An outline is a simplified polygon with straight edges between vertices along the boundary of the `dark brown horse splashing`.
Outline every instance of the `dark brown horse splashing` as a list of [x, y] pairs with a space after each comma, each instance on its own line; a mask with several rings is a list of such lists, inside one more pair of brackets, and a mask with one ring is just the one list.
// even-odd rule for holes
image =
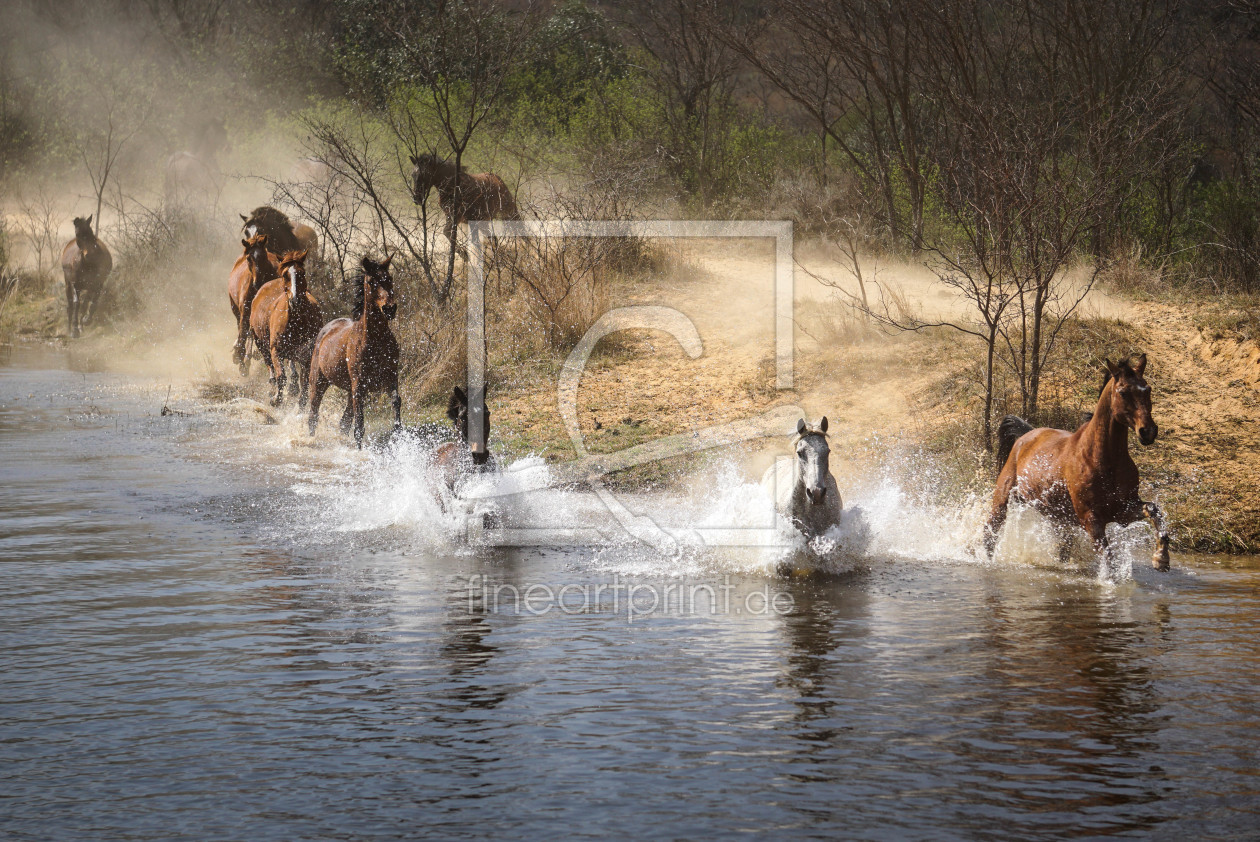
[[511, 192], [501, 177], [492, 173], [469, 173], [462, 165], [457, 169], [453, 162], [443, 160], [432, 154], [410, 156], [414, 167], [412, 174], [412, 197], [415, 204], [424, 204], [430, 189], [436, 188], [440, 206], [446, 218], [444, 233], [454, 251], [458, 226], [462, 223], [495, 219], [520, 220], [520, 214]]
[[249, 370], [248, 343], [250, 335], [251, 312], [254, 298], [263, 285], [279, 276], [279, 260], [268, 248], [268, 239], [266, 235], [259, 234], [242, 241], [244, 252], [236, 261], [229, 276], [228, 287], [229, 302], [238, 327], [237, 339], [233, 349], [233, 360], [239, 365], [242, 376], [247, 375]]
[[248, 238], [260, 234], [267, 236], [269, 246], [275, 253], [282, 254], [295, 251], [306, 251], [312, 258], [316, 255], [318, 247], [318, 238], [314, 230], [309, 226], [301, 224], [294, 225], [287, 215], [272, 206], [259, 206], [253, 210], [249, 216], [238, 214], [243, 221], [242, 232]]
[[61, 261], [65, 284], [68, 324], [68, 330], [73, 337], [80, 337], [81, 324], [90, 322], [103, 287], [112, 269], [112, 256], [103, 242], [96, 237], [91, 227], [92, 217], [74, 219], [75, 238], [64, 246]]
[[263, 357], [268, 360], [275, 391], [272, 397], [272, 406], [280, 406], [284, 398], [286, 380], [285, 361], [292, 368], [293, 378], [290, 388], [292, 393], [299, 396], [299, 408], [305, 406], [313, 342], [324, 323], [322, 312], [315, 298], [308, 293], [305, 268], [306, 252], [288, 252], [280, 261], [279, 277], [264, 284], [254, 298], [251, 310], [251, 329], [258, 347], [266, 350]]
[[[456, 441], [444, 443], [435, 449], [433, 456], [434, 464], [447, 487], [453, 489], [458, 477], [474, 471], [493, 471], [497, 468], [493, 456], [488, 449], [470, 446], [468, 427], [468, 400], [464, 390], [456, 386], [448, 403], [447, 416], [452, 422], [457, 436]], [[486, 438], [488, 442], [490, 431], [490, 411], [487, 406], [484, 416]]]
[[[1158, 536], [1152, 564], [1161, 571], [1169, 568], [1169, 539], [1162, 511], [1155, 504], [1142, 501], [1138, 495], [1138, 470], [1128, 451], [1129, 428], [1136, 430], [1143, 446], [1155, 442], [1158, 429], [1151, 415], [1151, 391], [1144, 378], [1147, 362], [1144, 353], [1132, 365], [1126, 359], [1117, 364], [1106, 361], [1107, 371], [1099, 400], [1092, 417], [1074, 432], [1045, 428], [1034, 429], [1022, 419], [1008, 415], [1000, 425], [998, 461], [1001, 468], [984, 537], [986, 552], [992, 554], [1011, 499], [1024, 500], [1065, 527], [1080, 525], [1091, 538], [1103, 564], [1109, 563], [1109, 550], [1105, 531], [1108, 523], [1127, 525], [1144, 518], [1150, 518]], [[1070, 537], [1061, 548], [1061, 557], [1070, 549]]]
[[314, 436], [323, 395], [329, 385], [335, 385], [348, 393], [348, 402], [341, 420], [342, 433], [348, 432], [352, 422], [356, 444], [361, 448], [364, 429], [363, 411], [367, 396], [373, 392], [387, 392], [391, 396], [395, 430], [401, 429], [401, 401], [398, 389], [399, 346], [388, 325], [396, 314], [392, 278], [389, 273], [390, 256], [378, 263], [365, 256], [361, 262], [363, 269], [363, 305], [357, 319], [339, 318], [326, 324], [315, 339], [310, 366], [309, 385], [310, 404], [309, 431]]

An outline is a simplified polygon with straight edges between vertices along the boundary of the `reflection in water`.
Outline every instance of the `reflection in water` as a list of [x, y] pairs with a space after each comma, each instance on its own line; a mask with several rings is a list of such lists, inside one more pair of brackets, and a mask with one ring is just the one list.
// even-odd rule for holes
[[[344, 531], [329, 526], [328, 495], [304, 495], [295, 476], [368, 463], [348, 448], [278, 447], [256, 462], [187, 458], [247, 442], [255, 428], [206, 413], [172, 419], [155, 415], [166, 390], [44, 368], [15, 351], [13, 364], [0, 370], [0, 623], [0, 722], [0, 835], [22, 838], [292, 838], [641, 835], [646, 837], [1041, 838], [1122, 834], [1168, 838], [1253, 836], [1260, 795], [1255, 729], [1260, 720], [1259, 562], [1179, 559], [1173, 574], [1114, 586], [1028, 568], [869, 558], [862, 573], [828, 580], [789, 581], [734, 574], [731, 611], [655, 612], [632, 621], [607, 606], [539, 615], [489, 606], [470, 576], [505, 586], [606, 584], [614, 574], [646, 587], [676, 584], [682, 575], [661, 563], [625, 562], [579, 549], [479, 554], [425, 545], [425, 530], [386, 521]], [[794, 599], [787, 615], [739, 613], [766, 583]]]
[[1161, 725], [1158, 694], [1144, 656], [1147, 639], [1162, 633], [1162, 623], [1134, 618], [1131, 598], [1086, 584], [1049, 579], [1033, 589], [990, 588], [985, 596], [987, 672], [993, 683], [988, 692], [990, 733], [984, 742], [965, 742], [960, 749], [982, 763], [1013, 745], [1039, 760], [1032, 768], [1011, 771], [1012, 788], [1006, 796], [1044, 814], [1041, 823], [1050, 827], [1074, 823], [1073, 813], [1090, 813], [1109, 808], [1097, 827], [1136, 829], [1158, 822], [1153, 816], [1133, 815], [1115, 808], [1155, 801], [1166, 791], [1166, 784], [1144, 759], [1158, 752], [1157, 734]]

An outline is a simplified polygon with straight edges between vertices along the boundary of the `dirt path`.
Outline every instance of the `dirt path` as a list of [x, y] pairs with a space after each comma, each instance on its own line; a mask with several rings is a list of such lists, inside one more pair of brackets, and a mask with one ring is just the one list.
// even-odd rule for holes
[[[773, 248], [765, 242], [694, 241], [674, 248], [671, 273], [638, 290], [630, 302], [675, 306], [694, 322], [704, 342], [704, 355], [692, 361], [668, 335], [643, 330], [624, 333], [590, 362], [579, 389], [579, 419], [586, 447], [593, 453], [617, 451], [665, 437], [738, 421], [783, 405], [801, 406], [809, 417], [830, 416], [833, 454], [840, 470], [869, 450], [871, 440], [926, 442], [946, 423], [961, 421], [961, 401], [945, 392], [975, 360], [975, 346], [965, 338], [878, 334], [858, 322], [821, 280], [851, 284], [851, 279], [828, 256], [807, 253], [796, 273], [795, 389], [774, 389]], [[1155, 390], [1155, 414], [1163, 432], [1155, 448], [1133, 448], [1149, 489], [1171, 512], [1188, 544], [1253, 545], [1260, 539], [1260, 498], [1253, 489], [1260, 469], [1260, 430], [1256, 413], [1260, 392], [1260, 347], [1204, 339], [1186, 309], [1093, 292], [1080, 309], [1082, 316], [1122, 319], [1151, 358], [1149, 378]], [[516, 429], [560, 437], [554, 382], [547, 382], [505, 398], [502, 413]], [[956, 302], [920, 266], [877, 266], [881, 281], [897, 284], [909, 305], [923, 312], [950, 313]], [[744, 467], [752, 477], [788, 446], [786, 438], [751, 448]]]

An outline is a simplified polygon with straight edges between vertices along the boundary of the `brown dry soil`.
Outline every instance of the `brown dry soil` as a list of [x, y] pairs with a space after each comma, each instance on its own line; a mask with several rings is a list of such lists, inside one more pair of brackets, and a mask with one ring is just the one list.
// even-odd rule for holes
[[[693, 361], [668, 334], [633, 330], [605, 340], [586, 368], [579, 391], [578, 414], [585, 447], [592, 453], [612, 452], [664, 437], [735, 421], [787, 404], [802, 407], [811, 419], [829, 415], [834, 473], [871, 471], [896, 450], [936, 461], [934, 496], [986, 492], [994, 473], [979, 441], [974, 383], [978, 344], [949, 331], [890, 335], [866, 327], [817, 279], [835, 268], [822, 253], [799, 255], [796, 277], [795, 389], [774, 389], [772, 277], [774, 256], [768, 244], [707, 242], [675, 249], [669, 276], [643, 285], [617, 304], [666, 304], [691, 317], [704, 341], [704, 354]], [[1161, 436], [1150, 448], [1130, 445], [1143, 475], [1145, 499], [1157, 499], [1170, 514], [1179, 547], [1252, 553], [1260, 549], [1260, 498], [1254, 481], [1260, 471], [1260, 346], [1253, 340], [1202, 325], [1220, 323], [1220, 305], [1136, 301], [1096, 292], [1087, 300], [1078, 323], [1064, 336], [1062, 359], [1047, 387], [1067, 420], [1093, 408], [1101, 375], [1100, 359], [1146, 351]], [[513, 451], [540, 453], [557, 462], [574, 457], [560, 421], [554, 375], [513, 382], [509, 390], [492, 396], [496, 436]], [[919, 266], [878, 266], [880, 281], [894, 283], [919, 312], [949, 312], [955, 303]], [[691, 456], [645, 465], [622, 474], [622, 484], [640, 487], [666, 484], [690, 473], [704, 457]], [[747, 444], [737, 449], [749, 476], [756, 477], [787, 444], [787, 436]]]

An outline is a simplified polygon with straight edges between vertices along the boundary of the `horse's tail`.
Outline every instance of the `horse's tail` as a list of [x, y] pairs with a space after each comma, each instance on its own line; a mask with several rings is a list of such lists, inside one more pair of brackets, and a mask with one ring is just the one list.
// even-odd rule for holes
[[1024, 419], [1013, 415], [1006, 415], [1000, 423], [998, 430], [998, 446], [996, 458], [997, 467], [1000, 472], [1005, 465], [1014, 444], [1020, 437], [1034, 429], [1032, 425]]

